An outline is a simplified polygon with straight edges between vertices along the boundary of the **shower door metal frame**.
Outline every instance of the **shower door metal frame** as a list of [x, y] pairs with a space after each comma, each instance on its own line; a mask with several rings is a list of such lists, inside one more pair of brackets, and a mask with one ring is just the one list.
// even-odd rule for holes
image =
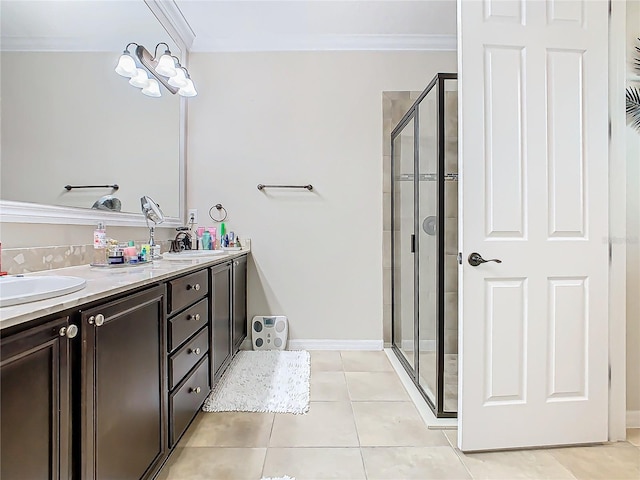
[[[445, 85], [445, 80], [457, 80], [457, 73], [438, 73], [422, 92], [391, 133], [391, 274], [392, 321], [391, 336], [392, 349], [405, 369], [412, 381], [437, 418], [457, 418], [457, 412], [444, 411], [444, 393], [445, 293], [444, 289], [445, 271], [445, 213], [444, 209], [445, 193]], [[420, 227], [419, 214], [419, 182], [420, 178], [419, 163], [420, 156], [419, 141], [419, 105], [435, 86], [438, 107], [437, 126], [437, 195], [438, 199], [437, 212], [438, 226], [437, 257], [437, 299], [436, 303], [437, 325], [436, 358], [437, 356], [435, 405], [420, 384], [420, 359], [419, 355], [420, 329], [420, 297], [419, 270], [420, 250], [419, 231]], [[395, 183], [394, 175], [395, 169], [394, 140], [412, 119], [414, 123], [414, 170], [413, 177], [414, 191], [413, 260], [414, 274], [414, 367], [411, 366], [395, 343], [396, 314], [395, 303]]]

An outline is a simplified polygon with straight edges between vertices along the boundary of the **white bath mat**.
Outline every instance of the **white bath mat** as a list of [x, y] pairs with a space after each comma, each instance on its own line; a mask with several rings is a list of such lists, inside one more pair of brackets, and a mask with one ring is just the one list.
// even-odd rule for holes
[[247, 412], [266, 412], [304, 414], [309, 410], [310, 368], [310, 354], [306, 351], [273, 351], [240, 351], [202, 406], [204, 412], [242, 411]]
[[264, 477], [260, 480], [295, 480], [295, 477], [283, 476], [285, 477]]

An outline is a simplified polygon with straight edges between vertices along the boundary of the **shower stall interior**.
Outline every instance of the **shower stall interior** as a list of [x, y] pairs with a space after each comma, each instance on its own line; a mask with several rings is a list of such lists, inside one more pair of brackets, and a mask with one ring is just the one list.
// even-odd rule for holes
[[391, 133], [391, 169], [393, 182], [391, 186], [392, 272], [392, 338], [393, 350], [437, 417], [455, 417], [457, 413], [458, 381], [457, 375], [458, 253], [457, 151], [458, 147], [457, 114], [457, 74], [441, 73], [436, 75]]

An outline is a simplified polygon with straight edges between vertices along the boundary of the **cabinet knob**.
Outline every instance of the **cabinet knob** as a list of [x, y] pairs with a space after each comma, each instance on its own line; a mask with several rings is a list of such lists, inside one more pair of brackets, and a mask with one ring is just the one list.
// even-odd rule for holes
[[67, 327], [62, 327], [59, 332], [59, 333], [61, 337], [65, 337], [65, 336], [70, 339], [74, 338], [77, 334], [78, 332], [78, 328], [76, 325], [72, 324]]
[[187, 290], [189, 290], [193, 289], [197, 291], [201, 290], [200, 289], [200, 285], [197, 283], [193, 285], [188, 284], [187, 286]]
[[200, 348], [194, 348], [196, 349], [191, 349], [190, 348], [189, 353], [194, 353], [195, 355], [199, 355], [201, 352]]
[[89, 317], [88, 322], [90, 324], [95, 324], [96, 327], [102, 326], [104, 323], [105, 319], [103, 314], [97, 314], [97, 315]]
[[201, 317], [202, 316], [198, 313], [197, 313], [194, 315], [188, 314], [186, 318], [188, 319], [186, 320], [192, 320], [199, 321]]
[[197, 386], [199, 387], [191, 388], [189, 390], [190, 393], [194, 393], [199, 394], [201, 391], [201, 387]]

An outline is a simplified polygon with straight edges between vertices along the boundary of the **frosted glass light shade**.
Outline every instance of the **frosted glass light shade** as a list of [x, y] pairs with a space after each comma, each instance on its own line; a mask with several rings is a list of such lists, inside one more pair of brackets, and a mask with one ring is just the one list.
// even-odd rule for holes
[[183, 68], [176, 68], [176, 74], [169, 79], [168, 83], [172, 86], [178, 88], [182, 88], [187, 86], [188, 84]]
[[178, 94], [185, 97], [193, 97], [197, 95], [197, 90], [196, 92], [195, 87], [191, 79], [186, 79], [187, 83], [188, 84], [184, 87], [183, 87], [178, 90]]
[[122, 76], [129, 77], [136, 75], [137, 68], [134, 60], [129, 53], [123, 53], [120, 57], [117, 65], [115, 69], [116, 73]]
[[176, 71], [174, 59], [168, 54], [166, 53], [161, 56], [157, 66], [155, 67], [155, 71], [160, 74], [167, 77], [172, 77], [176, 75]]
[[149, 80], [148, 74], [145, 70], [141, 68], [137, 68], [136, 74], [130, 79], [129, 84], [133, 85], [134, 87], [143, 88], [147, 87]]
[[146, 95], [152, 97], [160, 97], [161, 95], [160, 89], [157, 80], [153, 79], [148, 79], [147, 81], [147, 85], [143, 88], [141, 92]]

